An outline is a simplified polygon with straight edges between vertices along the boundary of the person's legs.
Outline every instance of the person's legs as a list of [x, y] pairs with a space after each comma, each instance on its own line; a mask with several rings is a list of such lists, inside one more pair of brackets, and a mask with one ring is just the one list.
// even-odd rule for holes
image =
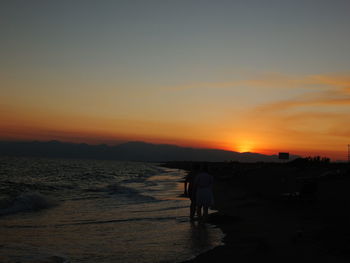
[[190, 209], [190, 218], [191, 220], [194, 219], [196, 209], [196, 205], [195, 200], [191, 200]]
[[208, 213], [208, 206], [203, 206], [203, 221], [206, 222], [207, 221]]
[[202, 206], [203, 205], [197, 205], [197, 215], [200, 220], [202, 216], [202, 210], [201, 212]]

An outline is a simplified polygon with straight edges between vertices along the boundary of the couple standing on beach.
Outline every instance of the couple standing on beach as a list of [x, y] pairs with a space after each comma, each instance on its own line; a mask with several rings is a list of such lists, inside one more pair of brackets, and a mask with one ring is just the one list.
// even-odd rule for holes
[[213, 178], [208, 172], [208, 168], [206, 163], [199, 164], [195, 163], [192, 168], [192, 169], [185, 178], [184, 191], [185, 196], [189, 197], [191, 201], [190, 210], [190, 219], [194, 220], [195, 213], [197, 212], [198, 219], [202, 222], [204, 222], [207, 220], [208, 212], [209, 207], [213, 205], [213, 195], [212, 190], [213, 182]]

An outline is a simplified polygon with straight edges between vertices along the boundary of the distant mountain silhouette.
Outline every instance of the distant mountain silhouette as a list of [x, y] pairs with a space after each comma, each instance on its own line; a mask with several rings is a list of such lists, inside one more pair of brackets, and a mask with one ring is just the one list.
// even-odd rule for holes
[[[251, 162], [274, 162], [278, 161], [278, 155], [266, 155], [255, 153], [241, 153], [230, 151], [211, 149], [201, 149], [162, 144], [154, 144], [142, 142], [129, 142], [114, 146], [109, 146], [104, 144], [100, 145], [95, 145], [68, 143], [56, 141], [42, 142], [37, 141], [29, 142], [18, 142], [0, 141], [0, 155], [5, 156], [49, 157], [62, 158], [77, 158], [100, 159], [105, 159], [125, 161], [141, 161], [154, 162], [177, 161], [228, 161]], [[299, 156], [291, 156], [292, 160]]]

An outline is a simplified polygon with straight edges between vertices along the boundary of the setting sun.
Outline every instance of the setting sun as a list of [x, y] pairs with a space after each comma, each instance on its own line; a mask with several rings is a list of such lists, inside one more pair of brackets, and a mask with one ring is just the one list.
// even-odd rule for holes
[[0, 95], [0, 262], [128, 262], [155, 263], [243, 261], [305, 261], [312, 258], [316, 262], [350, 262], [350, 211], [350, 94], [350, 0], [230, 0], [147, 0], [76, 0], [46, 1], [1, 0], [0, 5]]
[[229, 150], [242, 153], [245, 152], [252, 152], [256, 151], [256, 140], [248, 139], [246, 138], [237, 137], [228, 139], [231, 143], [229, 143], [228, 142], [227, 147], [221, 147], [227, 150]]
[[[158, 144], [169, 144], [186, 147], [215, 149], [266, 154], [275, 154], [282, 150], [302, 156], [323, 155], [336, 160], [346, 160], [350, 130], [343, 125], [350, 120], [350, 84], [350, 37], [347, 23], [348, 13], [338, 14], [348, 9], [347, 4], [329, 5], [327, 11], [334, 7], [334, 19], [327, 19], [327, 27], [317, 26], [316, 32], [295, 22], [312, 21], [324, 23], [323, 11], [314, 12], [315, 6], [302, 3], [300, 11], [310, 7], [310, 12], [290, 14], [279, 4], [272, 4], [262, 12], [260, 4], [256, 4], [256, 9], [229, 0], [219, 5], [210, 0], [200, 5], [189, 0], [185, 6], [178, 1], [142, 1], [140, 8], [129, 1], [114, 1], [103, 4], [96, 10], [87, 4], [87, 12], [81, 12], [81, 5], [76, 3], [69, 8], [57, 1], [60, 12], [55, 13], [50, 4], [34, 6], [30, 3], [18, 5], [13, 1], [7, 1], [0, 28], [3, 39], [9, 39], [0, 49], [2, 56], [1, 65], [0, 141], [45, 141], [54, 140], [78, 143], [115, 145], [129, 141], [141, 141]], [[272, 20], [282, 11], [285, 15], [286, 29], [277, 21]], [[295, 8], [299, 8], [295, 1], [286, 1]], [[336, 33], [343, 38], [333, 42]], [[22, 19], [18, 9], [25, 14]], [[311, 43], [318, 43], [316, 50]]]
[[253, 151], [253, 143], [249, 141], [242, 141], [237, 147], [237, 151], [242, 153], [243, 152], [249, 152]]

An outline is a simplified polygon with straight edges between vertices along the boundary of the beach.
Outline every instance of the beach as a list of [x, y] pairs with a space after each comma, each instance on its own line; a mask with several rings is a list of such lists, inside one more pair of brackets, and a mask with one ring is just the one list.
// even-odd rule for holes
[[121, 162], [102, 160], [73, 159], [21, 158], [0, 157], [0, 164], [0, 262], [14, 263], [63, 262], [141, 262], [145, 263], [168, 262], [179, 262], [192, 258], [221, 244], [222, 234], [221, 229], [208, 226], [205, 231], [189, 223], [188, 212], [189, 200], [180, 196], [183, 192], [182, 178], [187, 174], [183, 170], [163, 168], [154, 163]]
[[[210, 215], [209, 222], [221, 228], [225, 234], [224, 244], [198, 256], [192, 260], [185, 262], [253, 262], [257, 261], [278, 262], [349, 262], [350, 256], [350, 239], [349, 214], [348, 210], [350, 202], [348, 191], [350, 187], [349, 169], [347, 164], [313, 164], [309, 165], [301, 164], [217, 164], [211, 164], [211, 172], [215, 177], [214, 193], [217, 212]], [[176, 164], [184, 168], [188, 164]]]

